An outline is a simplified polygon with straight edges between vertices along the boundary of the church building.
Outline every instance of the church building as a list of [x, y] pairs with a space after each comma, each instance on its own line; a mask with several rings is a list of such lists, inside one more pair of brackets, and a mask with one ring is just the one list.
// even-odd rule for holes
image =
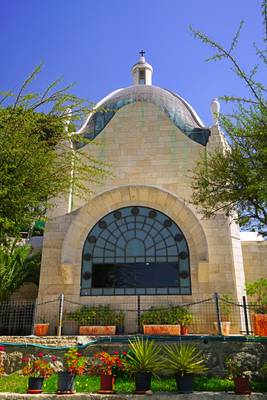
[[153, 299], [154, 304], [166, 304], [174, 297], [184, 303], [213, 297], [214, 292], [231, 294], [236, 301], [241, 301], [245, 291], [245, 283], [266, 275], [266, 242], [252, 233], [242, 233], [236, 223], [222, 215], [212, 219], [204, 219], [201, 214], [191, 203], [191, 171], [202, 153], [211, 152], [218, 146], [225, 146], [225, 140], [218, 124], [219, 103], [214, 99], [212, 106], [214, 124], [210, 127], [205, 126], [195, 111], [183, 98], [169, 90], [153, 85], [153, 69], [142, 54], [132, 69], [132, 85], [112, 92], [97, 104], [94, 113], [90, 114], [77, 134], [100, 143], [98, 147], [82, 143], [78, 151], [91, 153], [95, 157], [109, 163], [112, 175], [100, 185], [94, 187], [94, 193], [90, 200], [81, 199], [71, 192], [68, 199], [57, 198], [49, 213], [44, 236], [41, 274], [38, 298], [40, 302], [48, 301], [62, 294], [70, 301], [85, 304], [109, 304], [119, 308], [138, 297]]

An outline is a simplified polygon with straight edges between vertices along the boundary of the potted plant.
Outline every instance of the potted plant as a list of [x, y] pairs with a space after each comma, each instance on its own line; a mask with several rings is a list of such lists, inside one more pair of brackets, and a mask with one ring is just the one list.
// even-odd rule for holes
[[75, 393], [75, 379], [77, 375], [81, 375], [84, 373], [86, 365], [86, 358], [82, 356], [76, 348], [71, 348], [63, 355], [63, 364], [60, 371], [58, 373], [57, 394], [71, 394]]
[[267, 278], [261, 278], [252, 283], [246, 283], [246, 291], [247, 295], [251, 297], [252, 303], [251, 301], [252, 310], [254, 311], [252, 316], [254, 333], [256, 335], [263, 336], [267, 336]]
[[34, 394], [38, 394], [42, 393], [43, 381], [54, 373], [53, 362], [55, 361], [55, 357], [46, 356], [41, 352], [36, 356], [32, 355], [28, 357], [22, 357], [22, 369], [21, 371], [22, 375], [29, 377], [28, 382], [28, 388], [27, 393]]
[[115, 383], [115, 379], [116, 375], [119, 370], [124, 370], [125, 366], [119, 354], [112, 354], [112, 355], [108, 353], [103, 351], [104, 352], [96, 353], [94, 355], [94, 361], [88, 371], [90, 375], [100, 376], [100, 389], [96, 392], [103, 394], [110, 394], [115, 393], [114, 387]]
[[247, 370], [245, 364], [242, 359], [238, 359], [238, 357], [236, 356], [231, 356], [226, 358], [225, 363], [226, 367], [228, 371], [229, 377], [233, 379], [234, 383], [234, 388], [235, 394], [249, 394], [251, 393], [250, 384], [250, 371]]
[[37, 336], [47, 336], [49, 332], [49, 328], [50, 324], [48, 323], [46, 318], [42, 317], [39, 317], [37, 323], [34, 323], [34, 334]]
[[[233, 298], [232, 295], [228, 294], [224, 294], [220, 296], [220, 306], [221, 326], [221, 332], [223, 336], [229, 336], [230, 332], [231, 321], [230, 320], [231, 318], [232, 306], [231, 302], [233, 302]], [[218, 324], [217, 320], [214, 324], [216, 332], [217, 334], [218, 330]]]
[[179, 307], [168, 306], [170, 307], [158, 308], [152, 307], [148, 310], [143, 312], [141, 316], [141, 323], [143, 327], [144, 334], [149, 335], [180, 335], [181, 331], [180, 326], [178, 322], [179, 314]]
[[189, 333], [189, 329], [188, 325], [192, 322], [193, 316], [190, 310], [189, 306], [185, 306], [186, 305], [182, 306], [175, 307], [177, 308], [178, 316], [178, 321], [180, 325], [181, 329], [181, 335], [188, 335]]
[[[118, 315], [116, 311], [112, 310], [109, 305], [100, 305], [91, 307], [83, 306], [75, 311], [68, 314], [68, 318], [74, 321], [77, 321], [79, 325], [79, 335], [116, 335], [116, 327]], [[124, 314], [121, 310], [120, 315]]]
[[116, 315], [116, 334], [121, 335], [125, 334], [124, 333], [124, 324], [125, 316], [125, 312], [121, 311], [118, 311]]
[[151, 389], [151, 380], [152, 374], [155, 375], [163, 368], [162, 358], [160, 355], [160, 348], [156, 346], [153, 340], [149, 341], [148, 339], [137, 337], [134, 340], [129, 342], [129, 351], [126, 356], [126, 368], [129, 372], [135, 376], [135, 383], [136, 389], [135, 393], [142, 394]]
[[164, 358], [165, 368], [175, 375], [176, 382], [178, 391], [182, 393], [191, 393], [193, 390], [193, 379], [194, 375], [202, 373], [207, 369], [205, 365], [205, 359], [203, 355], [197, 348], [198, 347], [188, 344], [176, 344], [172, 345], [164, 345]]

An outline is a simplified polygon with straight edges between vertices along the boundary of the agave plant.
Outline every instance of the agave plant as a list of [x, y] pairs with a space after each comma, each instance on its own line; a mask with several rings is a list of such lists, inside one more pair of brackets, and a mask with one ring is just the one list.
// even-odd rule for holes
[[160, 347], [156, 346], [153, 340], [144, 339], [137, 336], [134, 340], [129, 342], [129, 353], [127, 353], [127, 368], [130, 372], [134, 373], [141, 372], [150, 372], [155, 375], [163, 368], [163, 362], [162, 357], [160, 354]]
[[165, 345], [164, 348], [165, 355], [164, 356], [164, 360], [165, 368], [171, 372], [178, 375], [197, 374], [203, 373], [207, 369], [205, 365], [205, 358], [202, 353], [198, 350], [196, 346], [191, 345], [187, 344], [175, 344], [173, 345]]

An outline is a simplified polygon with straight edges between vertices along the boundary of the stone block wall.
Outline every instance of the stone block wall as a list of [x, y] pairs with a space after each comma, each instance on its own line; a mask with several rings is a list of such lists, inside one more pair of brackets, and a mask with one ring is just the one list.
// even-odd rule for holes
[[246, 282], [253, 282], [260, 278], [267, 278], [267, 241], [242, 241], [242, 250], [244, 262], [244, 267]]
[[[103, 216], [119, 208], [134, 205], [146, 206], [157, 209], [166, 214], [181, 228], [189, 245], [192, 286], [192, 296], [187, 296], [188, 301], [208, 297], [216, 291], [223, 293], [230, 293], [239, 300], [244, 293], [244, 279], [242, 255], [238, 227], [221, 215], [212, 220], [205, 220], [190, 203], [192, 191], [190, 185], [191, 171], [199, 157], [206, 150], [203, 146], [191, 140], [174, 125], [163, 111], [151, 103], [137, 102], [124, 107], [118, 111], [106, 127], [95, 139], [99, 146], [86, 145], [81, 151], [99, 158], [110, 163], [113, 177], [108, 179], [101, 185], [94, 188], [95, 195], [88, 201], [73, 197], [74, 209], [69, 215], [63, 203], [55, 200], [56, 206], [50, 210], [48, 223], [45, 232], [39, 295], [39, 301], [45, 301], [63, 293], [72, 300], [86, 303], [95, 301], [94, 297], [88, 298], [80, 297], [81, 258], [83, 245], [88, 232]], [[210, 147], [219, 145], [220, 137], [217, 128], [213, 128]], [[109, 298], [110, 303], [117, 300], [113, 298]]]
[[[256, 342], [241, 342], [237, 340], [229, 342], [218, 340], [210, 339], [206, 337], [205, 339], [185, 340], [181, 339], [183, 343], [189, 343], [198, 347], [203, 353], [207, 359], [208, 373], [212, 375], [225, 376], [226, 373], [224, 361], [226, 357], [238, 354], [242, 357], [247, 368], [251, 371], [253, 375], [257, 376], [259, 370], [263, 363], [267, 362], [267, 343], [258, 341]], [[64, 354], [64, 350], [56, 350], [52, 347], [65, 346], [76, 346], [79, 344], [84, 344], [94, 341], [97, 337], [76, 336], [71, 337], [63, 337], [31, 338], [19, 337], [13, 338], [7, 337], [3, 337], [3, 341], [13, 343], [12, 347], [6, 346], [6, 352], [4, 360], [5, 369], [7, 373], [11, 373], [20, 369], [21, 367], [20, 361], [22, 357], [31, 354], [38, 354], [40, 348], [36, 347], [31, 347], [30, 344], [38, 344], [50, 347], [51, 345], [51, 350], [47, 349], [41, 349], [46, 354], [55, 354], [60, 360]], [[85, 356], [92, 357], [95, 352], [104, 351], [112, 353], [114, 351], [127, 351], [128, 345], [126, 341], [113, 343], [109, 341], [105, 343], [92, 344], [80, 350]], [[159, 346], [174, 343], [167, 340], [157, 342]], [[27, 343], [27, 347], [16, 346], [15, 343]]]

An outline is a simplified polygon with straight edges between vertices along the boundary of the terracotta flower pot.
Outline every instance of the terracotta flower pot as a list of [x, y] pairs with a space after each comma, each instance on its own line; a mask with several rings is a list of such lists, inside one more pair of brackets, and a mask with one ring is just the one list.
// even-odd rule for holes
[[250, 381], [249, 377], [235, 377], [234, 379], [233, 377], [235, 394], [250, 394], [251, 392], [250, 385]]
[[181, 326], [181, 335], [188, 335], [189, 333], [189, 328], [186, 326]]
[[267, 336], [267, 314], [253, 314], [253, 320], [254, 334], [260, 336]]
[[100, 390], [96, 391], [99, 393], [104, 394], [110, 394], [115, 393], [114, 387], [115, 385], [115, 377], [112, 375], [106, 375], [102, 374], [104, 375], [100, 375]]
[[37, 336], [47, 336], [49, 331], [49, 325], [51, 324], [47, 323], [39, 323], [41, 324], [37, 323], [39, 324], [34, 324], [34, 334]]
[[[221, 321], [221, 331], [223, 336], [229, 336], [230, 332], [230, 330], [231, 322], [229, 321]], [[216, 333], [218, 334], [218, 323], [216, 322], [214, 322], [215, 332]]]
[[28, 382], [28, 386], [27, 393], [30, 394], [38, 394], [42, 393], [43, 384], [44, 378], [42, 377], [29, 377]]
[[181, 328], [179, 324], [177, 325], [145, 325], [143, 326], [144, 334], [147, 335], [163, 335], [176, 336], [181, 334]]
[[116, 333], [116, 327], [115, 325], [113, 326], [80, 326], [79, 329], [79, 334], [82, 335], [115, 335]]

